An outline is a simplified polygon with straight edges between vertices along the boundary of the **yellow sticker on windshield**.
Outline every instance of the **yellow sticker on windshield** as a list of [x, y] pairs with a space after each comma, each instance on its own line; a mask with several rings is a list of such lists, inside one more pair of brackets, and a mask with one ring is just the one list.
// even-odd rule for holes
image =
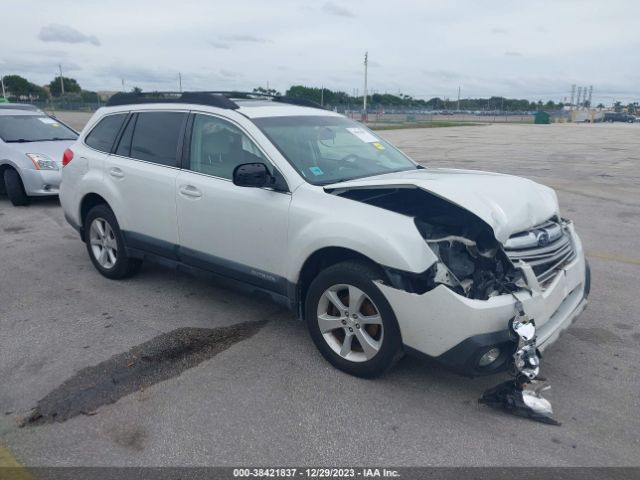
[[373, 142], [372, 144], [376, 149], [381, 150], [385, 150], [385, 149], [384, 145], [379, 142]]

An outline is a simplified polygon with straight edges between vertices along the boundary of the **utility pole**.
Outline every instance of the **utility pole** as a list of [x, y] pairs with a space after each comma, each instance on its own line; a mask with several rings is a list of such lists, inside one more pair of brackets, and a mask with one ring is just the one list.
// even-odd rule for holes
[[368, 52], [365, 52], [364, 61], [364, 84], [363, 107], [363, 121], [367, 122], [367, 85], [368, 63]]
[[5, 90], [4, 79], [3, 75], [0, 75], [0, 81], [2, 89], [2, 94], [3, 98], [7, 99], [6, 98]]
[[460, 109], [460, 99], [461, 87], [459, 86], [458, 91], [457, 106], [457, 110], [459, 113]]
[[573, 83], [571, 90], [571, 96], [570, 105], [570, 109], [573, 110], [574, 104], [575, 93], [576, 89], [576, 85], [574, 84]]
[[61, 94], [62, 96], [65, 94], [64, 89], [63, 75], [62, 71], [61, 64], [59, 64], [60, 82], [61, 90]]
[[324, 94], [324, 88], [322, 85], [321, 90], [321, 106], [325, 105], [324, 104], [323, 100]]
[[577, 94], [576, 105], [577, 109], [579, 109], [581, 105], [582, 89], [581, 85], [580, 87], [579, 85], [577, 88]]
[[182, 83], [181, 74], [179, 71], [178, 75], [179, 91], [181, 94], [182, 92]]

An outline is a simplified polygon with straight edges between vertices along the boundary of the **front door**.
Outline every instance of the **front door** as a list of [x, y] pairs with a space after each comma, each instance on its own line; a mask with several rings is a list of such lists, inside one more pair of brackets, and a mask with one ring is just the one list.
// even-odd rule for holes
[[240, 164], [258, 162], [265, 163], [270, 169], [274, 168], [261, 150], [236, 124], [212, 115], [195, 113], [190, 138], [189, 163], [179, 174], [176, 181], [176, 199], [180, 245], [179, 255], [182, 261], [281, 294], [286, 294], [285, 261], [287, 254], [288, 212], [291, 198], [290, 194], [265, 188], [238, 187], [232, 183], [233, 169]]

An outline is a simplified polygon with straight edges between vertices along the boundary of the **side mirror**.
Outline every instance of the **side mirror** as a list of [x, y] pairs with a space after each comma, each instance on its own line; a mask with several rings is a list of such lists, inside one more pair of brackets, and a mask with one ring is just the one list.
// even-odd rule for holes
[[256, 187], [258, 188], [266, 186], [272, 183], [272, 178], [265, 164], [263, 163], [247, 163], [236, 166], [233, 172], [233, 183], [238, 186], [249, 187]]

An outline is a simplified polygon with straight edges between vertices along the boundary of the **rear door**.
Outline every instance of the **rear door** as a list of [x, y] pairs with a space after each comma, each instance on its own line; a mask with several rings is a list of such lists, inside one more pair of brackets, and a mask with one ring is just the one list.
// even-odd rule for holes
[[171, 258], [175, 258], [178, 238], [175, 197], [175, 181], [179, 172], [178, 163], [186, 121], [188, 116], [186, 112], [176, 111], [142, 111], [130, 115], [123, 130], [115, 150], [105, 161], [105, 179], [115, 199], [113, 207], [129, 247], [140, 249]]

